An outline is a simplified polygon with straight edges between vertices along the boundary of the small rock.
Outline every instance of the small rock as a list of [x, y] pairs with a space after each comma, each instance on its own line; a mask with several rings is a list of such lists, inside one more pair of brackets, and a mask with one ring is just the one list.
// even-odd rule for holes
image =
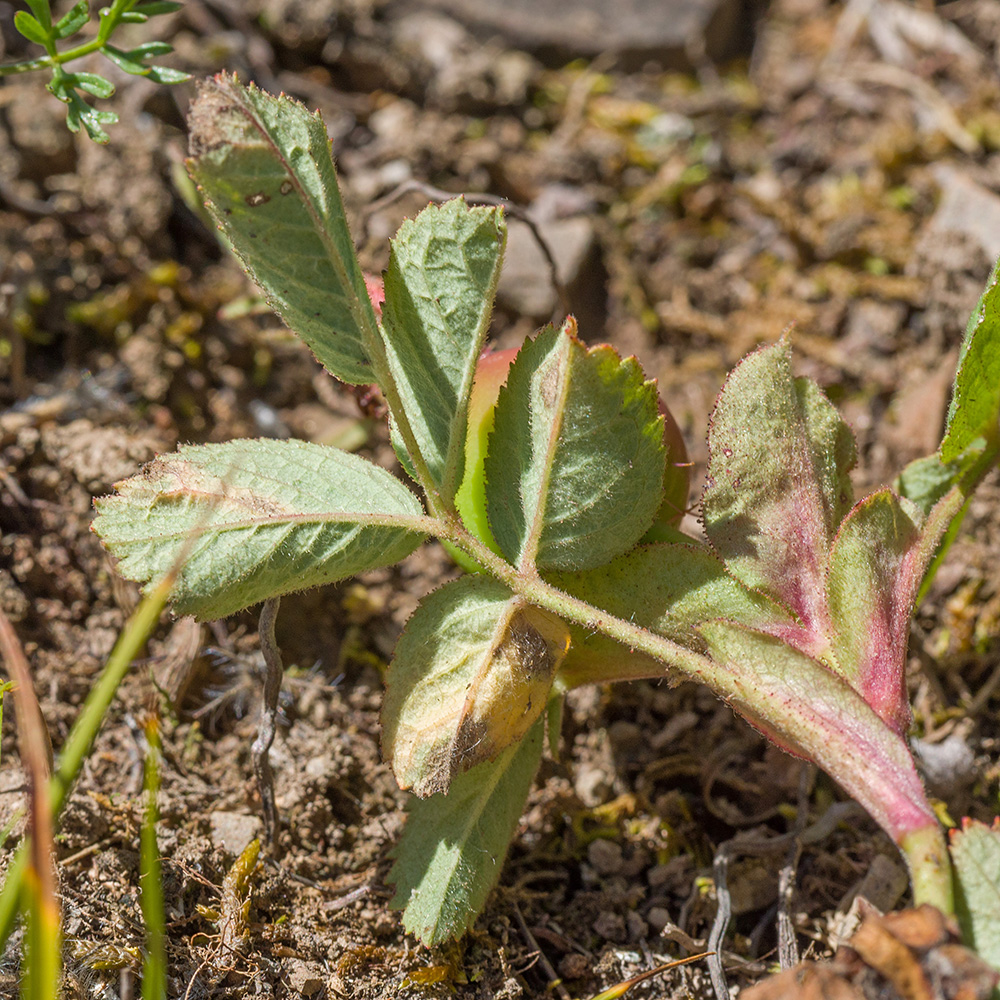
[[627, 937], [625, 919], [619, 914], [608, 911], [603, 911], [592, 924], [593, 930], [603, 939], [617, 943], [624, 943]]
[[594, 807], [605, 801], [610, 793], [611, 787], [608, 774], [602, 768], [583, 765], [577, 771], [574, 787], [576, 794], [585, 807]]
[[[600, 273], [602, 269], [593, 226], [589, 218], [578, 216], [538, 224], [538, 229], [550, 248], [556, 263], [557, 276], [566, 290], [584, 336], [600, 334], [600, 329], [591, 328], [603, 322], [605, 291]], [[508, 239], [504, 268], [499, 282], [497, 295], [499, 304], [514, 313], [541, 321], [549, 318], [558, 305], [558, 295], [552, 283], [549, 266], [527, 224], [511, 218], [508, 227]]]
[[604, 876], [609, 876], [617, 874], [622, 869], [623, 859], [622, 847], [612, 841], [604, 839], [596, 839], [589, 845], [587, 853], [589, 862], [598, 874]]
[[314, 996], [322, 990], [324, 985], [322, 970], [318, 964], [297, 959], [290, 959], [286, 965], [285, 970], [285, 978], [292, 996], [310, 997]]
[[921, 243], [928, 239], [933, 240], [944, 234], [953, 233], [958, 234], [970, 240], [984, 251], [991, 260], [996, 260], [1000, 255], [1000, 197], [974, 181], [959, 170], [942, 164], [933, 168], [932, 172], [941, 187], [941, 200], [921, 239]]
[[725, 0], [617, 0], [614, 4], [601, 0], [507, 0], [502, 5], [484, 0], [424, 0], [424, 5], [446, 10], [474, 30], [489, 35], [498, 34], [512, 47], [526, 49], [546, 59], [562, 61], [579, 56], [592, 57], [604, 52], [615, 54], [625, 66], [640, 66], [652, 60], [667, 68], [689, 68], [688, 52], [695, 47], [715, 58], [726, 58], [742, 47], [748, 51], [753, 39], [752, 23], [737, 1]]
[[649, 926], [658, 933], [662, 931], [667, 926], [673, 923], [670, 913], [665, 908], [653, 906], [646, 915]]
[[649, 926], [645, 920], [636, 912], [631, 910], [626, 913], [626, 923], [629, 940], [634, 941], [645, 940], [649, 933]]
[[570, 980], [581, 979], [591, 974], [591, 963], [585, 956], [578, 953], [569, 953], [560, 960], [558, 970], [561, 977]]
[[259, 833], [261, 822], [258, 817], [232, 812], [216, 811], [209, 816], [213, 842], [233, 855], [238, 856]]

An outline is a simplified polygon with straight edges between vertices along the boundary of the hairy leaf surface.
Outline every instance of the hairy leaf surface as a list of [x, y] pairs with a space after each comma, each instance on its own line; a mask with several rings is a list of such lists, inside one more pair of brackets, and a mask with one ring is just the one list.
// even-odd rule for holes
[[504, 859], [541, 758], [544, 724], [540, 717], [522, 740], [507, 748], [495, 761], [481, 764], [455, 778], [448, 793], [411, 801], [401, 840], [393, 852], [396, 861], [387, 879], [397, 887], [393, 907], [405, 907], [404, 926], [428, 947], [459, 936], [470, 927], [500, 875]]
[[409, 490], [389, 473], [362, 458], [330, 448], [298, 441], [238, 440], [223, 444], [186, 446], [147, 465], [140, 474], [116, 485], [119, 494], [98, 500], [94, 528], [126, 578], [153, 585], [178, 564], [182, 568], [171, 598], [178, 613], [194, 615], [203, 620], [223, 617], [271, 597], [339, 580], [369, 569], [396, 563], [422, 542], [422, 507]]
[[270, 304], [332, 374], [351, 384], [375, 382], [369, 356], [378, 336], [376, 321], [347, 224], [323, 119], [287, 96], [275, 97], [250, 86], [242, 87], [234, 77], [222, 74], [203, 84], [190, 113], [190, 173], [206, 198], [206, 204]]
[[646, 380], [635, 358], [621, 360], [608, 345], [588, 348], [575, 337], [575, 322], [570, 318], [561, 331], [549, 326], [519, 351], [497, 401], [494, 427], [485, 464], [487, 512], [494, 537], [506, 559], [523, 569], [583, 569], [600, 565], [631, 548], [649, 528], [661, 502], [664, 472], [663, 418], [659, 413], [655, 384]]
[[700, 628], [720, 669], [713, 674], [712, 687], [761, 732], [783, 749], [815, 762], [867, 809], [874, 819], [897, 840], [914, 829], [936, 823], [905, 740], [885, 723], [844, 680], [817, 661], [774, 637], [725, 622], [711, 622]]
[[[779, 631], [796, 630], [796, 623], [786, 611], [762, 595], [750, 591], [728, 574], [718, 556], [704, 545], [692, 544], [658, 544], [643, 546], [600, 567], [585, 572], [548, 574], [550, 581], [565, 591], [619, 618], [623, 618], [700, 652], [707, 646], [697, 627], [708, 620], [723, 618], [757, 628]], [[570, 686], [609, 679], [615, 675], [615, 663], [626, 669], [629, 661], [639, 658], [611, 638], [573, 625], [571, 646], [560, 672]]]
[[387, 676], [387, 691], [383, 711], [383, 753], [390, 760], [400, 786], [424, 796], [447, 790], [455, 775], [496, 756], [523, 736], [543, 711], [553, 679], [569, 642], [565, 626], [550, 615], [525, 604], [499, 582], [471, 575], [445, 585], [421, 601], [399, 641]]
[[792, 609], [809, 630], [820, 636], [826, 632], [825, 589], [826, 559], [834, 533], [851, 505], [852, 493], [848, 473], [857, 459], [853, 434], [814, 382], [792, 378], [789, 343], [783, 341], [750, 354], [729, 376], [712, 415], [709, 432], [710, 466], [703, 504], [706, 534], [732, 573], [746, 585], [759, 590]]
[[414, 436], [435, 482], [446, 499], [453, 498], [462, 478], [468, 403], [476, 367], [489, 325], [507, 231], [498, 208], [470, 208], [459, 198], [440, 206], [428, 206], [414, 220], [404, 222], [393, 241], [386, 278], [382, 319], [389, 364]]
[[833, 651], [837, 670], [891, 728], [903, 735], [911, 719], [905, 680], [905, 663], [910, 621], [923, 570], [918, 543], [923, 518], [915, 506], [884, 489], [860, 501], [843, 522], [832, 549], [827, 587], [834, 634]]
[[982, 435], [995, 442], [998, 432], [997, 422], [1000, 415], [1000, 260], [992, 271], [982, 295], [968, 323], [960, 354], [940, 455], [943, 462], [952, 462]]
[[956, 909], [964, 943], [975, 950], [977, 954], [996, 969], [1000, 971], [1000, 828], [965, 818], [961, 830], [950, 830], [950, 845], [956, 884]]

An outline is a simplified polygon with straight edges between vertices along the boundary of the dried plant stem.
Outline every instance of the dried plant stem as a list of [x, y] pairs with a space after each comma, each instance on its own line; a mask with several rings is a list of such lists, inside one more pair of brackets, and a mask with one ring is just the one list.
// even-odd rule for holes
[[283, 673], [283, 664], [275, 636], [275, 623], [281, 598], [273, 598], [263, 602], [259, 623], [259, 639], [265, 665], [264, 696], [257, 736], [252, 746], [252, 761], [261, 800], [265, 840], [272, 848], [276, 842], [279, 822], [275, 802], [273, 773], [269, 759], [269, 752], [275, 738], [278, 704]]

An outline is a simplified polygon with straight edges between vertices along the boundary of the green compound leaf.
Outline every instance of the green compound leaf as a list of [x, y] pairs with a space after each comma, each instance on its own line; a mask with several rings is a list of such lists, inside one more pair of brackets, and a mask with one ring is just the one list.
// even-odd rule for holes
[[762, 733], [785, 750], [812, 761], [828, 773], [897, 841], [908, 833], [937, 822], [926, 796], [905, 739], [886, 725], [850, 686], [826, 666], [777, 638], [726, 622], [709, 622], [700, 628], [714, 660], [721, 666], [712, 677], [712, 688]]
[[71, 132], [76, 133], [83, 127], [92, 140], [101, 144], [107, 144], [111, 138], [101, 126], [105, 124], [113, 124], [119, 121], [119, 116], [113, 111], [98, 110], [86, 103], [65, 79], [59, 82], [55, 76], [48, 87], [54, 95], [67, 104], [67, 126]]
[[46, 32], [52, 27], [50, 1], [48, 0], [25, 0], [29, 8], [45, 30]]
[[[728, 574], [718, 556], [704, 545], [692, 544], [657, 544], [639, 547], [607, 564], [585, 572], [548, 574], [549, 581], [579, 599], [700, 652], [707, 646], [697, 627], [711, 619], [724, 619], [773, 632], [796, 627], [789, 613], [762, 595], [750, 591]], [[574, 625], [571, 629], [571, 646], [559, 673], [569, 687], [613, 678], [617, 669], [627, 674], [640, 658], [654, 661], [626, 649], [612, 639]]]
[[94, 530], [117, 560], [120, 572], [129, 579], [153, 585], [178, 564], [181, 570], [171, 598], [178, 613], [195, 615], [202, 620], [224, 617], [268, 598], [343, 579], [370, 568], [391, 565], [412, 552], [422, 542], [422, 507], [408, 489], [388, 472], [359, 457], [330, 448], [296, 441], [240, 440], [224, 444], [184, 447], [147, 465], [141, 473], [117, 485], [118, 494], [98, 500]]
[[327, 370], [345, 382], [364, 385], [375, 381], [367, 351], [379, 341], [376, 320], [347, 225], [323, 119], [288, 97], [273, 97], [252, 86], [245, 88], [225, 73], [203, 84], [190, 114], [191, 175], [205, 195], [208, 207], [270, 304], [293, 331], [303, 338]]
[[923, 517], [914, 505], [884, 489], [859, 502], [842, 524], [831, 551], [827, 584], [833, 631], [833, 658], [838, 672], [894, 731], [904, 734], [912, 718], [905, 682], [906, 651], [911, 617], [923, 571], [919, 541]]
[[541, 759], [544, 724], [540, 717], [522, 741], [508, 748], [497, 760], [480, 765], [455, 778], [447, 794], [411, 801], [401, 840], [392, 853], [396, 861], [387, 879], [397, 887], [391, 906], [404, 909], [404, 928], [430, 947], [459, 936], [470, 927], [500, 875], [502, 864]]
[[962, 931], [963, 942], [996, 969], [1000, 971], [1000, 827], [965, 818], [961, 830], [950, 830], [950, 851], [955, 873], [957, 917]]
[[86, 72], [76, 72], [68, 75], [70, 84], [87, 93], [99, 98], [108, 98], [114, 94], [115, 88], [111, 81], [97, 74]]
[[998, 434], [997, 421], [1000, 414], [1000, 261], [992, 272], [982, 295], [968, 323], [961, 351], [940, 454], [942, 461], [948, 463], [956, 459], [981, 436], [995, 442]]
[[37, 19], [24, 10], [14, 13], [14, 27], [21, 35], [30, 41], [45, 46], [49, 40], [49, 33]]
[[401, 788], [411, 788], [422, 797], [447, 790], [456, 775], [493, 758], [522, 737], [544, 710], [551, 684], [570, 639], [564, 625], [552, 616], [526, 605], [499, 582], [471, 575], [447, 584], [425, 598], [415, 611], [399, 641], [387, 677], [387, 690], [383, 710], [383, 755], [390, 760]]
[[170, 85], [184, 82], [191, 78], [191, 74], [168, 67], [156, 66], [149, 66], [148, 78], [157, 84]]
[[385, 277], [385, 299], [381, 313], [388, 360], [405, 412], [426, 463], [445, 500], [452, 500], [462, 479], [469, 396], [481, 349], [487, 332], [506, 239], [506, 228], [498, 208], [470, 208], [459, 198], [438, 206], [428, 207], [413, 220], [404, 222], [393, 241], [389, 264]]
[[588, 569], [602, 564], [632, 548], [649, 528], [662, 499], [665, 455], [655, 382], [647, 381], [634, 357], [623, 360], [606, 344], [588, 349], [575, 335], [576, 323], [571, 317], [560, 331], [550, 325], [519, 351], [497, 402], [494, 427], [485, 463], [487, 512], [494, 537], [504, 557], [522, 569]]
[[182, 8], [183, 4], [174, 0], [150, 0], [150, 2], [145, 2], [137, 4], [133, 11], [148, 17], [176, 12]]
[[80, 0], [55, 24], [55, 36], [60, 39], [68, 37], [80, 30], [89, 19], [89, 0]]
[[834, 533], [851, 505], [852, 493], [848, 473], [857, 458], [853, 434], [817, 386], [807, 379], [792, 379], [789, 344], [785, 340], [748, 355], [729, 376], [713, 412], [709, 428], [710, 466], [703, 502], [706, 535], [733, 574], [747, 586], [759, 590], [795, 611], [807, 629], [818, 635], [826, 633], [825, 599], [826, 559]]

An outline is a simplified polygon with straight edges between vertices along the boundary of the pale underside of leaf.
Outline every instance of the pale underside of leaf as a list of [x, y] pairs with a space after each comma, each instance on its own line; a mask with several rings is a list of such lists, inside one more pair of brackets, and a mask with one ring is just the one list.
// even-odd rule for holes
[[996, 969], [1000, 971], [1000, 830], [975, 820], [965, 819], [961, 830], [951, 830], [950, 849], [955, 872], [957, 915], [963, 934], [963, 941]]
[[471, 575], [445, 585], [425, 598], [415, 611], [399, 641], [389, 671], [383, 713], [383, 750], [402, 788], [411, 788], [422, 797], [446, 790], [456, 775], [493, 758], [525, 734], [543, 710], [556, 672], [568, 645], [568, 631], [555, 617], [526, 605], [499, 582]]
[[714, 691], [777, 745], [820, 766], [868, 810], [874, 819], [897, 840], [916, 829], [937, 823], [903, 737], [888, 727], [845, 681], [822, 664], [776, 638], [725, 622], [712, 622], [700, 627], [718, 667], [708, 679]]
[[393, 564], [414, 550], [423, 539], [423, 509], [408, 489], [386, 471], [361, 458], [330, 448], [297, 441], [247, 440], [214, 445], [184, 447], [151, 463], [138, 475], [117, 485], [118, 494], [98, 500], [94, 529], [117, 560], [119, 570], [126, 578], [153, 585], [174, 569], [180, 571], [171, 599], [177, 611], [205, 620], [219, 618], [275, 596], [339, 580], [371, 568]]
[[507, 559], [522, 569], [581, 569], [601, 565], [635, 545], [649, 527], [662, 499], [664, 467], [663, 418], [659, 415], [655, 383], [646, 381], [635, 359], [621, 360], [607, 345], [588, 349], [575, 337], [575, 323], [571, 318], [561, 330], [549, 326], [521, 349], [500, 392], [485, 465], [487, 513], [496, 542]]
[[428, 947], [459, 936], [469, 928], [499, 877], [510, 840], [513, 835], [541, 758], [544, 724], [540, 717], [521, 740], [508, 748], [494, 762], [484, 763], [455, 778], [447, 795], [411, 800], [402, 838], [393, 852], [395, 862], [387, 880], [397, 887], [393, 907], [405, 907], [404, 926]]
[[499, 208], [470, 208], [459, 198], [439, 206], [431, 206], [402, 225], [393, 242], [386, 278], [382, 321], [388, 361], [414, 436], [436, 485], [446, 500], [452, 499], [462, 478], [469, 394], [490, 320], [506, 234]]
[[784, 340], [747, 356], [728, 378], [712, 417], [709, 430], [710, 466], [703, 507], [706, 533], [732, 573], [746, 585], [759, 590], [793, 610], [816, 637], [828, 632], [824, 587], [827, 555], [834, 532], [851, 504], [851, 487], [847, 474], [857, 457], [853, 437], [835, 409], [811, 381], [792, 378], [789, 345]]
[[215, 219], [273, 308], [293, 331], [302, 337], [328, 371], [346, 382], [362, 385], [376, 380], [369, 354], [378, 337], [376, 320], [349, 232], [323, 120], [289, 97], [274, 97], [224, 74], [206, 82], [192, 108], [189, 169]]
[[981, 436], [996, 442], [998, 431], [997, 423], [1000, 412], [1000, 260], [989, 277], [983, 293], [968, 323], [960, 354], [940, 455], [943, 462], [954, 461]]
[[891, 728], [902, 735], [908, 727], [911, 717], [905, 681], [905, 663], [910, 621], [923, 570], [918, 546], [922, 517], [916, 507], [885, 489], [860, 501], [844, 521], [832, 547], [827, 587], [833, 630], [833, 652], [837, 670]]

